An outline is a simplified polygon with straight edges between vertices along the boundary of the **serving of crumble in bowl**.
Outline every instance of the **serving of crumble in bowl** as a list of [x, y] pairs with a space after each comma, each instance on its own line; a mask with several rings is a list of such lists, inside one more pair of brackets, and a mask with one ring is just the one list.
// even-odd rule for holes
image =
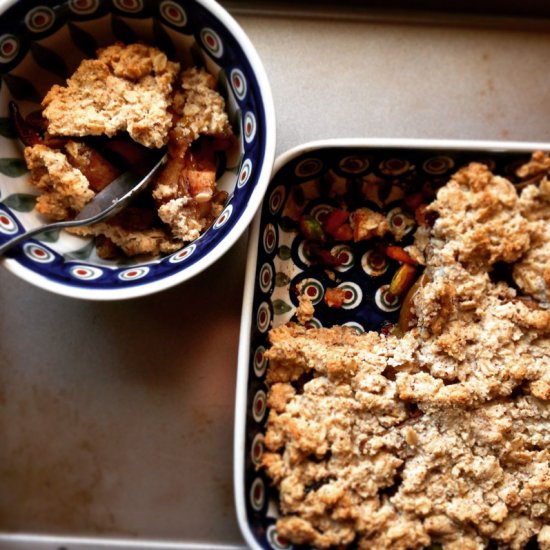
[[242, 315], [235, 416], [234, 479], [237, 519], [246, 542], [253, 549], [312, 548], [419, 549], [550, 548], [550, 231], [550, 145], [533, 143], [361, 139], [314, 142], [294, 149], [276, 159], [273, 177], [251, 230]]
[[0, 244], [25, 230], [74, 217], [91, 199], [118, 176], [134, 166], [152, 150], [166, 149], [169, 158], [152, 184], [125, 209], [108, 220], [85, 228], [45, 232], [15, 247], [0, 260], [3, 266], [26, 281], [57, 294], [93, 300], [117, 300], [147, 295], [170, 287], [194, 277], [227, 252], [247, 228], [263, 198], [272, 169], [275, 147], [275, 115], [269, 83], [259, 56], [243, 30], [221, 6], [212, 0], [112, 0], [7, 1], [0, 3]]

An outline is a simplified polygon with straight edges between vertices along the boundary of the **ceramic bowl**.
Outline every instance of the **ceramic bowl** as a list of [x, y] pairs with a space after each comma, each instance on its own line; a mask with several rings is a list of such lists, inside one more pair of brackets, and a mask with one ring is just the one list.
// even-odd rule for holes
[[204, 66], [217, 78], [238, 143], [226, 156], [218, 173], [218, 187], [229, 192], [229, 200], [214, 224], [195, 241], [170, 256], [139, 262], [134, 260], [104, 261], [99, 258], [91, 241], [58, 232], [27, 241], [0, 260], [5, 267], [26, 281], [58, 294], [88, 299], [107, 300], [129, 298], [149, 294], [172, 286], [195, 276], [225, 253], [246, 229], [260, 204], [270, 177], [275, 149], [275, 117], [270, 87], [262, 64], [251, 42], [237, 23], [220, 5], [211, 0], [55, 0], [41, 3], [35, 0], [5, 1], [0, 4], [0, 243], [24, 230], [45, 223], [34, 210], [36, 192], [29, 184], [21, 147], [8, 122], [8, 102], [15, 99], [24, 114], [38, 107], [41, 98], [54, 83], [62, 84], [84, 58], [93, 57], [97, 48], [121, 41], [128, 43], [140, 40], [161, 48], [172, 58], [185, 66], [196, 65]]
[[312, 265], [303, 249], [303, 240], [292, 217], [297, 211], [318, 216], [335, 204], [335, 198], [344, 195], [384, 213], [390, 225], [403, 229], [402, 245], [410, 244], [417, 224], [402, 198], [418, 190], [433, 191], [447, 182], [453, 172], [472, 161], [482, 161], [497, 173], [508, 177], [513, 181], [515, 168], [530, 158], [530, 153], [537, 149], [548, 150], [549, 144], [531, 144], [488, 142], [457, 142], [401, 140], [338, 140], [306, 144], [282, 155], [275, 161], [274, 174], [251, 230], [243, 304], [238, 365], [235, 419], [234, 472], [236, 508], [241, 531], [251, 549], [276, 550], [292, 547], [278, 535], [276, 527], [278, 496], [259, 466], [263, 451], [263, 436], [269, 412], [266, 403], [267, 388], [265, 382], [267, 364], [264, 353], [268, 346], [268, 329], [296, 320], [297, 295], [295, 286], [300, 283], [315, 305], [315, 316], [309, 323], [314, 326], [350, 325], [361, 331], [382, 331], [390, 329], [398, 319], [400, 302], [387, 293], [388, 284], [399, 264], [376, 251], [375, 240], [339, 245], [332, 253], [344, 260], [335, 270], [338, 286], [345, 290], [345, 300], [342, 308], [329, 308], [323, 303], [324, 288], [336, 286], [324, 267]]

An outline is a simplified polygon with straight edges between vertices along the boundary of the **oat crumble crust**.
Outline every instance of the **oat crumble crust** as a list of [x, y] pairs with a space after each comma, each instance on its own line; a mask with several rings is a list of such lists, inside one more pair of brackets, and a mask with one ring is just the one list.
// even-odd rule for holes
[[65, 154], [40, 144], [24, 149], [24, 157], [30, 173], [31, 183], [42, 193], [37, 197], [36, 210], [52, 220], [63, 220], [79, 212], [95, 195], [94, 191], [89, 187], [89, 183], [81, 171], [71, 166]]
[[81, 236], [86, 237], [103, 235], [109, 239], [127, 255], [130, 256], [171, 253], [181, 249], [181, 243], [173, 239], [169, 232], [161, 228], [154, 228], [142, 230], [135, 230], [125, 228], [108, 222], [101, 222], [88, 226], [72, 228], [68, 230], [70, 233]]
[[[523, 292], [535, 298], [544, 308], [550, 308], [550, 182], [545, 175], [539, 185], [530, 185], [523, 189], [520, 198], [520, 206], [522, 213], [531, 223], [531, 247], [514, 266], [513, 271], [514, 281]], [[550, 161], [545, 157], [548, 165]]]
[[168, 61], [166, 55], [156, 48], [140, 44], [115, 44], [99, 51], [98, 59], [84, 60], [64, 86], [54, 85], [43, 100], [44, 115], [48, 122], [48, 130], [51, 134], [61, 136], [77, 136], [106, 135], [111, 137], [124, 130], [137, 142], [152, 148], [158, 148], [166, 144], [172, 120], [169, 110], [173, 85], [179, 70], [179, 64]]
[[174, 95], [173, 107], [176, 117], [173, 129], [174, 137], [179, 141], [191, 143], [200, 135], [206, 135], [219, 137], [232, 135], [232, 131], [226, 111], [224, 98], [216, 91], [216, 79], [203, 68], [192, 67], [182, 72], [180, 87]]
[[[549, 265], [550, 234], [545, 228], [550, 217], [550, 185], [546, 177], [550, 164], [547, 156], [537, 153], [521, 173], [532, 181], [519, 194], [508, 181], [492, 174], [484, 165], [472, 164], [454, 175], [429, 208], [438, 215], [433, 228], [418, 230], [413, 249], [426, 266], [427, 281], [414, 296], [414, 326], [401, 337], [370, 332], [359, 334], [347, 327], [309, 329], [293, 324], [271, 329], [267, 378], [269, 414], [262, 465], [279, 491], [281, 515], [276, 525], [280, 534], [295, 543], [324, 548], [353, 544], [366, 549], [419, 549], [438, 542], [446, 550], [482, 550], [491, 540], [501, 548], [522, 549], [534, 536], [542, 550], [550, 550], [550, 317], [545, 267]], [[493, 271], [502, 263], [508, 263], [522, 295], [504, 281], [494, 280]]]

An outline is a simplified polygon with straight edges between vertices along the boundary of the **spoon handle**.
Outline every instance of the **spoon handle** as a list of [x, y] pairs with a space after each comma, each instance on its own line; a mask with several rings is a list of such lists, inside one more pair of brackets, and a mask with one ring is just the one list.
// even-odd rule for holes
[[0, 256], [4, 255], [9, 250], [18, 244], [34, 236], [38, 235], [47, 231], [69, 227], [72, 227], [80, 225], [84, 225], [87, 221], [73, 223], [74, 222], [56, 222], [28, 230], [10, 239], [1, 245], [0, 246]]
[[86, 205], [74, 219], [50, 223], [24, 232], [0, 245], [0, 257], [6, 252], [21, 242], [31, 237], [50, 230], [67, 228], [93, 224], [113, 215], [117, 212], [148, 185], [156, 173], [168, 159], [166, 151], [159, 151], [155, 160], [155, 164], [151, 166], [149, 159], [148, 164], [138, 165], [132, 169], [122, 174], [96, 195], [94, 199]]

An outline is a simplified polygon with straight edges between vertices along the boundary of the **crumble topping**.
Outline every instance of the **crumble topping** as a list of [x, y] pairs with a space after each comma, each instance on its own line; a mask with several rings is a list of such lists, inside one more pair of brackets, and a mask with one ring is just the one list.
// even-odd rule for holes
[[298, 306], [296, 309], [296, 316], [298, 320], [303, 326], [313, 319], [314, 315], [314, 306], [311, 299], [304, 290], [304, 286], [303, 281], [297, 285], [296, 289], [298, 298]]
[[138, 229], [126, 228], [109, 221], [99, 223], [89, 226], [85, 226], [69, 229], [68, 231], [73, 234], [86, 237], [93, 236], [104, 236], [122, 250], [126, 255], [131, 256], [166, 253], [171, 253], [181, 249], [181, 243], [173, 239], [167, 231], [162, 228]]
[[79, 212], [96, 194], [90, 189], [88, 181], [80, 170], [71, 166], [65, 154], [40, 144], [31, 147], [27, 147], [24, 152], [24, 157], [31, 174], [31, 182], [42, 194], [37, 198], [36, 209], [39, 213], [46, 215], [53, 220], [64, 220]]
[[83, 61], [64, 87], [55, 84], [43, 100], [44, 115], [48, 122], [48, 131], [52, 134], [62, 136], [77, 136], [106, 135], [111, 137], [121, 131], [127, 131], [134, 140], [148, 147], [161, 147], [167, 143], [172, 118], [168, 110], [171, 100], [172, 87], [179, 70], [179, 64], [170, 62], [159, 49], [139, 44], [124, 45], [116, 44], [99, 51], [98, 59]]
[[[291, 324], [271, 330], [268, 379], [270, 387], [268, 402], [270, 410], [262, 465], [279, 489], [281, 517], [276, 524], [280, 535], [296, 543], [326, 548], [355, 542], [362, 549], [396, 549], [423, 548], [436, 541], [448, 549], [483, 549], [489, 538], [508, 548], [521, 548], [550, 521], [550, 405], [531, 395], [490, 401], [470, 408], [417, 408], [398, 398], [398, 384], [387, 372], [387, 357], [393, 355], [398, 338], [371, 333], [360, 335], [348, 327], [309, 329]], [[296, 382], [308, 373], [314, 375], [302, 386]]]
[[[522, 291], [536, 299], [545, 308], [550, 308], [550, 183], [547, 177], [543, 176], [542, 180], [538, 186], [530, 185], [523, 189], [520, 198], [520, 205], [523, 216], [530, 220], [532, 231], [531, 237], [532, 243], [530, 248], [514, 266], [513, 271], [513, 277], [515, 282]], [[544, 167], [549, 164], [548, 157], [539, 158], [537, 164], [542, 163]]]
[[230, 136], [232, 132], [225, 108], [225, 102], [223, 98], [216, 90], [216, 79], [203, 68], [192, 67], [184, 71], [181, 77], [181, 90], [178, 90], [174, 97], [173, 108], [176, 115], [176, 121], [173, 128], [175, 140], [179, 142], [189, 143], [195, 140], [199, 135], [222, 136]]
[[439, 190], [436, 200], [428, 207], [428, 211], [436, 212], [438, 216], [431, 234], [432, 255], [431, 263], [445, 265], [451, 262], [458, 261], [467, 266], [470, 271], [482, 270], [499, 261], [515, 262], [530, 247], [530, 225], [519, 209], [519, 197], [513, 185], [503, 177], [493, 175], [485, 165], [473, 163], [458, 171], [444, 187]]

